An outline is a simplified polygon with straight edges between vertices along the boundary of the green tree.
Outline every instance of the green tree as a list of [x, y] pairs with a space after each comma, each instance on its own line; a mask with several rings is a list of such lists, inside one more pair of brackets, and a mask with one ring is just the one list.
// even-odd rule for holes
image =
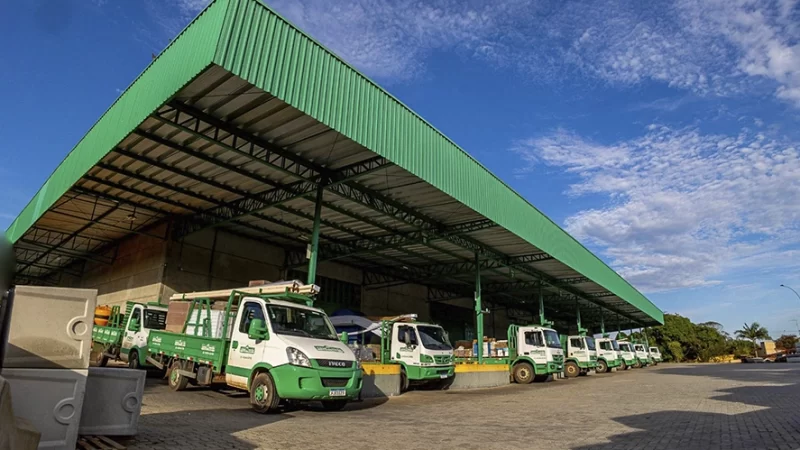
[[753, 322], [750, 326], [745, 322], [742, 329], [736, 331], [735, 333], [738, 338], [751, 340], [753, 344], [754, 355], [757, 356], [757, 340], [763, 340], [770, 339], [768, 331], [757, 322]]
[[667, 344], [666, 350], [667, 349], [666, 353], [671, 360], [677, 362], [681, 362], [684, 357], [682, 348], [679, 342], [672, 341]]
[[794, 349], [798, 341], [798, 337], [795, 335], [781, 335], [775, 342], [776, 344], [776, 348], [787, 350]]
[[738, 357], [749, 355], [752, 349], [752, 344], [750, 341], [738, 339], [731, 339], [728, 341], [727, 352], [734, 355]]

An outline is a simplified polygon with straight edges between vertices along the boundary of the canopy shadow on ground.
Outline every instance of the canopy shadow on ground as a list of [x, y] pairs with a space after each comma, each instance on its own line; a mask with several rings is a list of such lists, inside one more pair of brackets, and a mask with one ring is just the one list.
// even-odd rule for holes
[[765, 380], [777, 382], [800, 382], [800, 364], [796, 365], [784, 363], [744, 364], [735, 363], [733, 364], [711, 364], [669, 365], [658, 372], [664, 374], [695, 376], [724, 379], [734, 381], [753, 381], [753, 376], [754, 372], [759, 372], [764, 374]]

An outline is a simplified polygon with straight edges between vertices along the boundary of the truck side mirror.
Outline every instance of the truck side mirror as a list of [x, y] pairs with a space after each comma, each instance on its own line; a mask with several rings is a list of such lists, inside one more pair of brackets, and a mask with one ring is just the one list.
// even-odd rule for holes
[[349, 336], [347, 332], [343, 332], [339, 334], [339, 339], [342, 343], [347, 344], [349, 343]]
[[408, 346], [412, 345], [411, 344], [411, 337], [409, 332], [406, 332], [404, 335], [404, 343]]
[[129, 330], [134, 332], [138, 332], [140, 329], [139, 319], [132, 319], [130, 322], [129, 326]]
[[264, 340], [268, 339], [268, 331], [265, 323], [263, 319], [254, 319], [249, 323], [248, 333], [248, 337], [255, 340]]

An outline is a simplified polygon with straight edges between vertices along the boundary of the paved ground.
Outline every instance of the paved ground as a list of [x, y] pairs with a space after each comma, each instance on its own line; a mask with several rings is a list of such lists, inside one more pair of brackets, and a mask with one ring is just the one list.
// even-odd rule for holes
[[557, 449], [799, 449], [800, 441], [800, 364], [662, 365], [657, 367], [526, 386], [517, 385], [476, 391], [412, 392], [386, 401], [352, 404], [343, 412], [329, 413], [311, 408], [274, 415], [259, 415], [249, 410], [247, 396], [203, 389], [174, 393], [157, 379], [149, 379], [137, 439], [129, 449], [310, 449], [401, 448], [405, 450], [441, 448], [478, 449], [496, 448]]

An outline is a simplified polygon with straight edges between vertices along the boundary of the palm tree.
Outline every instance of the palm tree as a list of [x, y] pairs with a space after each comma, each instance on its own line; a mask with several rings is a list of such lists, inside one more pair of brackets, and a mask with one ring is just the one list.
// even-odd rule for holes
[[767, 329], [761, 326], [758, 322], [754, 322], [750, 325], [744, 322], [744, 327], [741, 329], [736, 331], [735, 333], [738, 338], [752, 340], [754, 345], [754, 355], [757, 356], [757, 346], [756, 341], [761, 340], [770, 339]]

